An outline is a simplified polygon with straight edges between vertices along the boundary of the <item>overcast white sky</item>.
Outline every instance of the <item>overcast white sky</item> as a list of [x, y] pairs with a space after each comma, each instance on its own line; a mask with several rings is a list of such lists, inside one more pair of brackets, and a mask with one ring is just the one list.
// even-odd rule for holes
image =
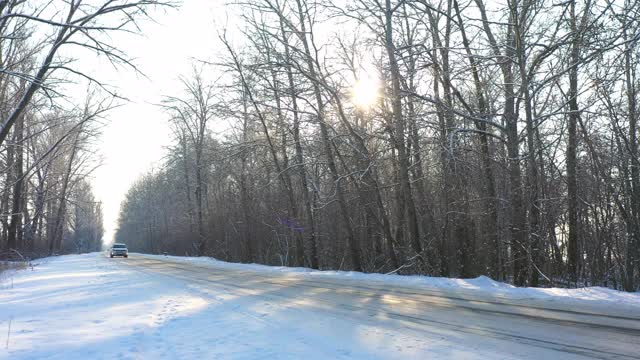
[[143, 23], [143, 35], [128, 35], [117, 38], [117, 45], [133, 58], [147, 79], [126, 68], [117, 70], [105, 63], [96, 61], [96, 78], [118, 88], [118, 93], [131, 100], [107, 115], [108, 123], [103, 132], [100, 151], [105, 163], [95, 172], [94, 186], [98, 199], [103, 202], [106, 233], [103, 241], [108, 244], [113, 238], [121, 201], [131, 184], [141, 175], [158, 165], [165, 153], [163, 147], [170, 144], [170, 135], [165, 115], [156, 105], [164, 95], [179, 95], [180, 87], [177, 79], [180, 74], [189, 74], [192, 67], [192, 58], [207, 59], [213, 55], [216, 34], [214, 22], [225, 21], [226, 17], [222, 10], [223, 0], [185, 0], [179, 9], [159, 12], [154, 16], [156, 23]]

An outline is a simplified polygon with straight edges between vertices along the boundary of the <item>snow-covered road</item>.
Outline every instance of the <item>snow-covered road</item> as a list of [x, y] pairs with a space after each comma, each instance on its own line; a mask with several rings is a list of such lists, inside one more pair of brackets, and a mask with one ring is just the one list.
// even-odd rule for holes
[[100, 253], [46, 259], [33, 270], [22, 271], [2, 281], [0, 288], [0, 359], [301, 359], [418, 359], [445, 358], [510, 359], [518, 358], [547, 359], [599, 358], [640, 359], [640, 300], [636, 306], [637, 294], [622, 294], [599, 301], [513, 296], [508, 291], [480, 292], [462, 288], [428, 288], [363, 277], [333, 276], [311, 276], [285, 271], [260, 271], [265, 267], [247, 266], [224, 266], [214, 262], [194, 261], [134, 254], [129, 259], [109, 259]]

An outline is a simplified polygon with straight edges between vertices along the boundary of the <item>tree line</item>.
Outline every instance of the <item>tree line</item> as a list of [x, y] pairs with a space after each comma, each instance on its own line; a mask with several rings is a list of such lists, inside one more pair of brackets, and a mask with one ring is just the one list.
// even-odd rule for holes
[[[240, 19], [236, 28], [220, 29], [215, 40], [221, 51], [196, 64], [194, 73], [182, 77], [183, 89], [167, 96], [162, 103], [176, 138], [162, 168], [149, 173], [132, 186], [122, 206], [116, 240], [128, 243], [132, 250], [214, 256], [223, 260], [319, 268], [468, 278], [483, 275], [520, 286], [564, 286], [601, 285], [631, 291], [638, 289], [640, 234], [640, 177], [637, 136], [640, 4], [633, 0], [573, 0], [558, 2], [543, 0], [468, 1], [386, 0], [234, 0], [227, 8]], [[357, 104], [354, 85], [367, 78], [379, 79], [378, 95], [371, 104]]]
[[[172, 5], [150, 0], [55, 1], [0, 0], [0, 258], [31, 258], [63, 253], [96, 251], [102, 248], [103, 220], [101, 203], [97, 201], [91, 187], [91, 174], [101, 162], [95, 146], [108, 111], [117, 105], [117, 94], [109, 87], [83, 68], [78, 60], [88, 55], [102, 57], [119, 67], [135, 67], [123, 52], [113, 44], [110, 36], [115, 33], [137, 31], [136, 20], [146, 16], [150, 8]], [[74, 85], [87, 84], [86, 99], [82, 100], [71, 94]]]

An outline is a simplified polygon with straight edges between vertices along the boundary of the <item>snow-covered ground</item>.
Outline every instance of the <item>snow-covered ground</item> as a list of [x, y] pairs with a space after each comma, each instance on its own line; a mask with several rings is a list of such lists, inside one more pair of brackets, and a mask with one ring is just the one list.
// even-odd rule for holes
[[[466, 310], [426, 308], [399, 309], [394, 312], [376, 311], [375, 306], [396, 300], [383, 294], [368, 298], [347, 292], [349, 284], [365, 284], [371, 288], [400, 286], [405, 289], [441, 289], [470, 296], [474, 294], [495, 295], [504, 300], [523, 301], [533, 299], [568, 305], [595, 304], [597, 308], [623, 309], [629, 316], [640, 316], [640, 296], [598, 288], [575, 290], [549, 289], [518, 289], [483, 278], [468, 280], [391, 276], [232, 264], [200, 258], [167, 258], [174, 264], [194, 266], [189, 272], [161, 266], [166, 257], [134, 254], [128, 259], [110, 259], [101, 254], [63, 256], [39, 260], [35, 268], [12, 273], [0, 283], [0, 359], [373, 359], [476, 358], [480, 359], [543, 358], [570, 359], [592, 354], [590, 350], [564, 349], [562, 336], [568, 336], [573, 345], [598, 347], [597, 341], [612, 345], [603, 356], [634, 353], [624, 347], [639, 341], [638, 331], [624, 332], [608, 339], [596, 332], [607, 329], [576, 328], [575, 333], [567, 335], [566, 324], [536, 323], [530, 319], [514, 317], [496, 318], [494, 314]], [[250, 273], [266, 275], [285, 274], [289, 280], [323, 279], [346, 284], [344, 289], [321, 288], [301, 291], [296, 282], [278, 287], [266, 284]], [[416, 322], [400, 318], [401, 311], [410, 311]], [[527, 337], [508, 337], [509, 332], [528, 331]], [[492, 322], [500, 324], [501, 331], [491, 330]], [[209, 276], [203, 267], [218, 271]], [[235, 274], [226, 279], [225, 271]], [[426, 317], [418, 319], [416, 312]]]

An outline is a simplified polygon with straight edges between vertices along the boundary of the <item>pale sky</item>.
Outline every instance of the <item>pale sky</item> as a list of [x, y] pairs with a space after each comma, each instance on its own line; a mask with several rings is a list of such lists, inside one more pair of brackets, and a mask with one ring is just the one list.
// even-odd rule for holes
[[103, 164], [94, 174], [94, 189], [99, 200], [103, 202], [105, 233], [103, 242], [108, 243], [112, 241], [122, 200], [130, 186], [138, 177], [161, 164], [165, 146], [170, 145], [170, 134], [165, 115], [155, 104], [159, 103], [163, 95], [179, 95], [181, 89], [177, 79], [179, 75], [187, 75], [191, 72], [193, 59], [210, 59], [213, 54], [216, 35], [214, 21], [224, 21], [225, 16], [221, 9], [223, 0], [185, 0], [179, 9], [159, 12], [154, 16], [156, 23], [146, 22], [142, 26], [143, 35], [117, 36], [117, 46], [129, 55], [148, 78], [143, 77], [128, 69], [115, 70], [107, 63], [97, 61], [95, 77], [117, 88], [117, 92], [132, 101], [110, 112], [107, 117], [107, 125], [103, 130], [100, 152], [104, 159]]

